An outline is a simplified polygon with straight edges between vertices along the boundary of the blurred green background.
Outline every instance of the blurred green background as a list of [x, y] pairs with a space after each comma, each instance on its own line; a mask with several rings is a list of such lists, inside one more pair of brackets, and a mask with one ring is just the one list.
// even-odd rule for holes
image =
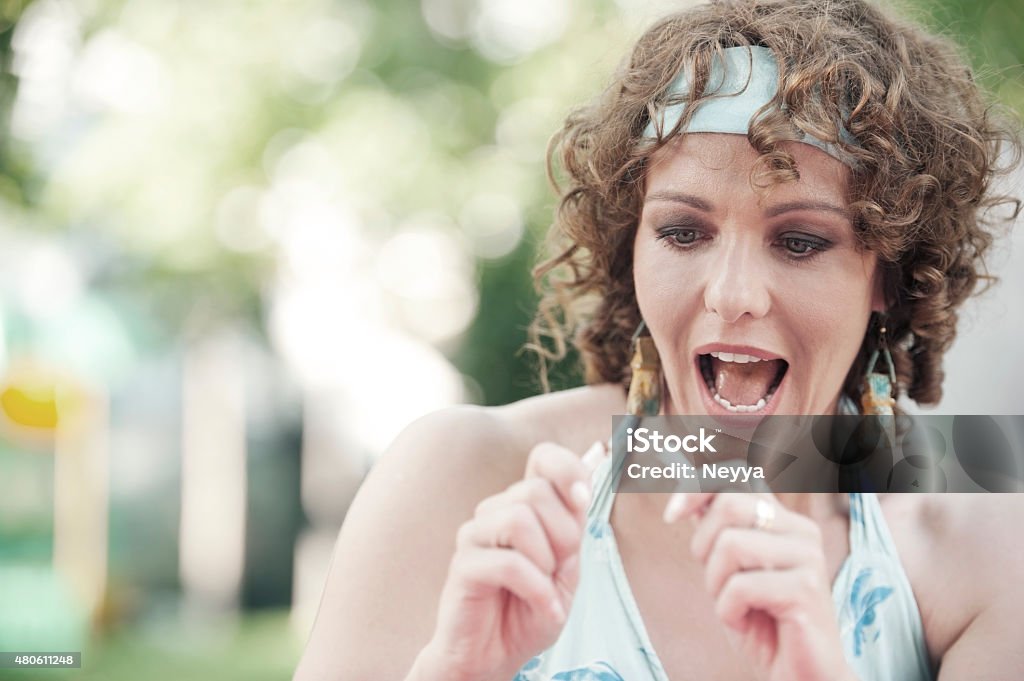
[[[596, 94], [632, 39], [657, 15], [687, 3], [561, 0], [334, 0], [159, 2], [151, 0], [0, 0], [0, 429], [0, 650], [85, 650], [81, 671], [0, 671], [0, 679], [278, 679], [290, 676], [313, 618], [337, 527], [372, 459], [411, 418], [453, 403], [501, 404], [538, 392], [534, 366], [520, 350], [535, 302], [529, 273], [555, 204], [542, 168], [546, 141], [570, 108]], [[985, 84], [1007, 105], [1024, 112], [1024, 6], [1010, 1], [920, 0], [909, 11], [964, 43]], [[557, 373], [556, 386], [579, 382], [571, 366]]]

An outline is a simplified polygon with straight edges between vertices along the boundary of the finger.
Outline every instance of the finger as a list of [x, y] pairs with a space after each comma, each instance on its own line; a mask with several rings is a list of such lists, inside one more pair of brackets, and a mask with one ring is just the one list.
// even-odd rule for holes
[[489, 515], [502, 508], [510, 504], [510, 500], [507, 495], [509, 488], [499, 493], [485, 498], [478, 503], [474, 511], [474, 518], [480, 518]]
[[759, 501], [765, 501], [773, 505], [775, 515], [772, 522], [771, 532], [783, 532], [784, 519], [780, 517], [785, 510], [771, 495], [740, 493], [717, 495], [707, 507], [691, 539], [691, 551], [700, 561], [704, 561], [719, 533], [727, 527], [753, 528], [757, 520], [757, 505]]
[[531, 478], [519, 482], [510, 487], [507, 494], [509, 500], [528, 504], [536, 514], [559, 563], [570, 555], [578, 551], [585, 526], [585, 518], [576, 515], [574, 510], [566, 507], [562, 499], [549, 480], [542, 478]]
[[552, 443], [541, 443], [532, 450], [527, 462], [525, 479], [541, 477], [550, 481], [563, 500], [581, 518], [586, 510], [590, 500], [591, 492], [590, 474], [578, 456], [570, 450]]
[[[474, 514], [474, 519], [486, 518], [515, 503], [525, 503], [532, 507], [538, 517], [559, 562], [578, 549], [585, 526], [585, 515], [579, 513], [574, 509], [568, 508], [549, 480], [542, 478], [532, 478], [517, 482], [501, 493], [487, 498], [479, 503]], [[488, 543], [485, 537], [481, 543]]]
[[567, 602], [571, 602], [572, 597], [578, 584], [580, 572], [580, 558], [578, 552], [568, 557], [563, 563], [561, 563], [554, 576], [556, 587]]
[[739, 572], [733, 573], [722, 588], [715, 605], [716, 613], [723, 623], [734, 630], [743, 631], [745, 617], [753, 610], [763, 610], [777, 620], [797, 619], [806, 609], [806, 604], [823, 589], [823, 579], [814, 571], [806, 567], [786, 570]]
[[557, 564], [556, 556], [540, 520], [532, 507], [522, 502], [515, 502], [496, 509], [492, 512], [475, 519], [470, 523], [471, 529], [464, 534], [460, 531], [459, 539], [464, 547], [467, 543], [481, 548], [509, 548], [521, 553], [537, 566], [543, 573], [550, 575], [555, 571]]
[[713, 597], [717, 598], [723, 586], [733, 574], [741, 571], [764, 570], [784, 570], [800, 566], [821, 567], [813, 548], [807, 542], [789, 535], [775, 535], [757, 530], [728, 527], [718, 535], [705, 566], [705, 585]]
[[753, 528], [757, 525], [758, 502], [766, 502], [772, 505], [774, 512], [770, 527], [758, 530], [767, 534], [795, 534], [800, 536], [813, 537], [817, 525], [806, 516], [786, 510], [772, 494], [734, 493], [716, 495], [701, 519], [691, 539], [691, 552], [701, 563], [705, 561], [719, 533], [727, 527], [735, 527], [744, 529]]
[[718, 494], [712, 493], [693, 493], [678, 492], [671, 494], [662, 515], [665, 523], [673, 523], [681, 518], [693, 515], [700, 516]]
[[498, 548], [482, 549], [478, 548], [460, 552], [453, 561], [452, 569], [462, 586], [472, 591], [474, 586], [506, 590], [539, 612], [545, 612], [560, 622], [566, 619], [566, 611], [559, 593], [550, 577], [542, 572], [535, 564], [520, 553], [513, 550]]

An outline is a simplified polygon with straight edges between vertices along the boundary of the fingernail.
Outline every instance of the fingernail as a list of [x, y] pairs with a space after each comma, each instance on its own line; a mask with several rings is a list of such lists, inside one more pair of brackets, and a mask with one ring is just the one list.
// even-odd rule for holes
[[599, 463], [604, 453], [604, 449], [603, 445], [600, 441], [596, 441], [585, 453], [581, 459], [588, 471], [593, 472]]
[[554, 598], [549, 604], [549, 608], [551, 613], [559, 623], [564, 622], [566, 618], [566, 612], [559, 598]]
[[686, 493], [678, 492], [672, 494], [664, 510], [663, 519], [664, 523], [673, 523], [678, 519], [684, 509], [686, 502]]
[[590, 499], [590, 491], [588, 485], [582, 481], [577, 481], [571, 486], [570, 495], [575, 506], [581, 510], [585, 510], [588, 506]]

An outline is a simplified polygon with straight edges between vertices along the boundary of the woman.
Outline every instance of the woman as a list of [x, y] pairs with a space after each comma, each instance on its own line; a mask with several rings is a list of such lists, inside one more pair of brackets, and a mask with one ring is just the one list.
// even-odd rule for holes
[[[648, 31], [601, 100], [571, 116], [552, 147], [568, 178], [554, 229], [562, 248], [537, 274], [555, 277], [538, 317], [536, 346], [547, 336], [564, 351], [563, 320], [585, 361], [587, 386], [492, 409], [464, 408], [431, 415], [406, 428], [365, 482], [345, 521], [319, 616], [296, 679], [502, 680], [575, 679], [965, 680], [1020, 678], [1024, 553], [1009, 535], [1024, 506], [1015, 496], [693, 494], [683, 497], [615, 493], [609, 457], [601, 457], [613, 414], [627, 413], [627, 386], [648, 414], [822, 414], [885, 409], [897, 389], [924, 405], [941, 396], [941, 359], [955, 332], [957, 308], [975, 287], [990, 238], [982, 223], [985, 208], [1001, 200], [988, 194], [1002, 134], [955, 49], [856, 0], [777, 2], [717, 3], [669, 17]], [[633, 335], [642, 330], [641, 350], [632, 369]]]

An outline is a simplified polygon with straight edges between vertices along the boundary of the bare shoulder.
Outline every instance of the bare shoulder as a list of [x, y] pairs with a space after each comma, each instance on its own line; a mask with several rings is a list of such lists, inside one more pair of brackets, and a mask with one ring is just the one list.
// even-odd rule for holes
[[929, 531], [935, 538], [933, 558], [935, 565], [948, 565], [948, 583], [934, 587], [945, 590], [945, 602], [936, 594], [938, 622], [945, 624], [946, 641], [942, 641], [940, 680], [1010, 678], [1024, 665], [1024, 653], [1019, 644], [1024, 636], [1024, 624], [1018, 615], [1024, 607], [1024, 592], [1019, 577], [1024, 573], [1024, 548], [1019, 539], [1019, 527], [1024, 518], [1024, 494], [950, 494], [936, 495], [925, 503], [924, 517], [932, 527]]
[[607, 440], [611, 434], [611, 417], [625, 412], [625, 394], [620, 385], [602, 384], [557, 392], [530, 398], [501, 408], [502, 414], [518, 428], [525, 428], [536, 441], [553, 441], [581, 454], [596, 440]]
[[927, 495], [889, 495], [885, 502], [889, 519], [920, 608], [930, 649], [935, 659], [941, 659], [973, 623], [994, 611], [1016, 601], [1016, 607], [1024, 607], [1024, 591], [1019, 582], [1019, 576], [1024, 573], [1024, 546], [1019, 540], [1019, 527], [1024, 518], [1024, 494], [931, 494]]
[[367, 483], [380, 484], [379, 479], [401, 484], [403, 480], [415, 478], [423, 482], [423, 476], [441, 481], [446, 477], [462, 481], [461, 489], [469, 492], [489, 474], [501, 479], [515, 474], [530, 447], [529, 439], [500, 409], [467, 405], [452, 407], [428, 414], [406, 427], [375, 464]]
[[340, 532], [317, 619], [295, 678], [300, 681], [335, 678], [402, 678], [415, 657], [432, 635], [439, 597], [454, 549], [458, 527], [472, 517], [476, 505], [522, 478], [529, 453], [537, 443], [551, 440], [580, 452], [573, 444], [594, 440], [591, 430], [603, 423], [610, 429], [610, 415], [615, 413], [609, 390], [583, 388], [533, 398], [502, 407], [455, 407], [432, 413], [408, 425], [378, 460], [353, 501]]
[[927, 533], [932, 539], [936, 555], [955, 556], [961, 572], [989, 582], [990, 589], [998, 592], [1003, 586], [1018, 578], [1024, 569], [1024, 544], [1019, 542], [1020, 526], [1024, 519], [1024, 494], [942, 494], [930, 495], [920, 504], [920, 519]]
[[434, 412], [410, 424], [391, 446], [375, 467], [374, 474], [389, 477], [394, 474], [393, 468], [424, 467], [437, 471], [439, 461], [446, 462], [451, 474], [483, 474], [485, 481], [491, 472], [499, 478], [521, 478], [529, 451], [540, 442], [555, 442], [581, 454], [597, 439], [606, 439], [610, 435], [611, 417], [625, 408], [625, 399], [620, 387], [607, 384], [596, 386], [588, 386], [535, 396], [499, 407], [458, 406]]
[[578, 388], [533, 397], [500, 407], [457, 406], [435, 412], [409, 424], [376, 464], [364, 486], [371, 490], [383, 486], [418, 487], [421, 493], [430, 490], [444, 490], [446, 496], [462, 497], [468, 501], [481, 498], [502, 489], [522, 477], [529, 452], [540, 442], [555, 442], [581, 454], [596, 439], [607, 438], [610, 431], [611, 417], [624, 399], [616, 386], [601, 385]]

